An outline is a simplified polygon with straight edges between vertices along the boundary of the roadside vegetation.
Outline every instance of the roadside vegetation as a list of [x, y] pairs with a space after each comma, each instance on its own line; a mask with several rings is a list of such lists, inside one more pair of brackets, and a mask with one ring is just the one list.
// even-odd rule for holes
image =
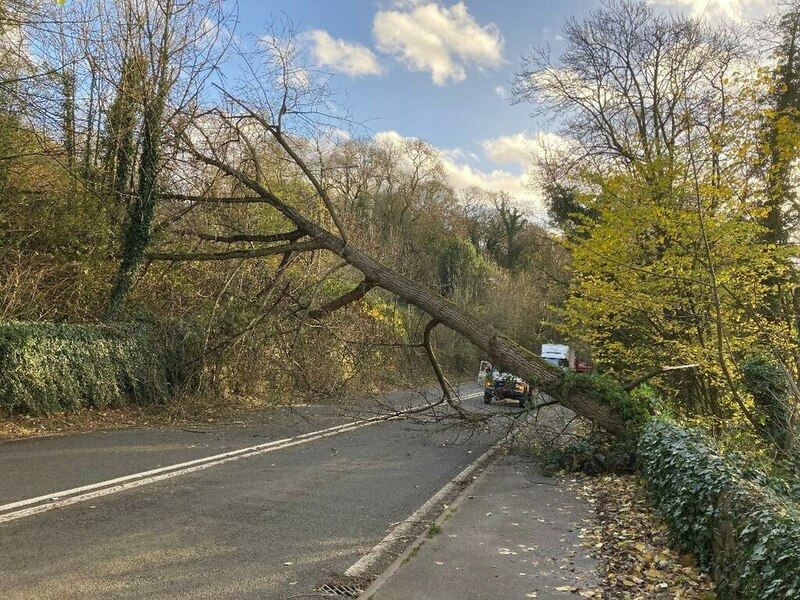
[[[240, 185], [188, 156], [181, 147], [189, 118], [194, 126], [203, 119], [195, 105], [212, 90], [208, 77], [222, 61], [245, 60], [245, 50], [231, 47], [231, 21], [220, 2], [175, 1], [151, 13], [138, 3], [29, 3], [0, 1], [0, 30], [3, 36], [0, 89], [0, 318], [4, 322], [0, 407], [4, 412], [43, 415], [66, 409], [161, 403], [178, 394], [202, 392], [203, 397], [270, 399], [279, 402], [312, 396], [334, 398], [434, 380], [421, 346], [424, 314], [402, 299], [371, 286], [346, 297], [361, 279], [336, 255], [295, 243], [302, 236], [287, 226], [273, 207], [263, 203], [224, 205], [175, 199], [174, 192], [241, 195]], [[557, 335], [550, 324], [565, 293], [567, 253], [549, 231], [520, 212], [506, 195], [475, 189], [455, 191], [435, 150], [422, 140], [325, 139], [323, 127], [312, 127], [315, 138], [292, 138], [331, 196], [352, 243], [369, 251], [382, 262], [503, 328], [514, 340], [530, 348]], [[113, 328], [143, 331], [167, 340], [177, 331], [186, 348], [184, 385], [169, 387], [142, 377], [128, 378], [142, 389], [120, 382], [101, 340]], [[242, 132], [253, 155], [239, 154], [235, 164], [295, 207], [318, 213], [309, 198], [315, 191], [300, 167], [285, 160], [285, 150], [275, 141]], [[459, 337], [441, 330], [435, 333], [440, 361], [457, 378], [473, 378], [482, 353]], [[151, 260], [153, 252], [219, 254], [241, 240], [250, 251], [262, 242], [288, 242], [287, 250], [252, 260], [238, 247], [227, 261], [216, 255], [195, 261]], [[253, 59], [274, 72], [297, 69], [298, 46], [261, 48]], [[158, 343], [137, 357], [145, 361], [163, 353]], [[45, 64], [33, 63], [25, 47], [44, 53]], [[212, 32], [194, 26], [205, 19], [218, 25]], [[60, 330], [57, 349], [46, 332]], [[275, 28], [274, 42], [292, 33]], [[102, 363], [112, 370], [102, 375], [93, 366]], [[318, 93], [331, 95], [323, 80]], [[208, 116], [209, 127], [224, 134]], [[90, 367], [98, 377], [85, 377]]]
[[643, 488], [634, 476], [605, 475], [598, 477], [583, 477], [573, 481], [583, 499], [592, 505], [595, 520], [582, 528], [583, 545], [591, 550], [597, 559], [601, 585], [596, 590], [575, 590], [575, 594], [589, 598], [628, 599], [638, 598], [698, 600], [714, 600], [717, 596], [712, 577], [698, 569], [694, 556], [677, 552], [669, 530], [665, 523], [654, 515]]

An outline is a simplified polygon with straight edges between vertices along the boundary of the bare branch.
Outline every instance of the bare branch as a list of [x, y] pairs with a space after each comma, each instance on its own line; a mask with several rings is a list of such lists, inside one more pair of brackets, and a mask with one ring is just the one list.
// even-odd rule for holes
[[151, 253], [146, 256], [150, 260], [177, 261], [199, 261], [245, 259], [256, 258], [281, 254], [285, 254], [291, 252], [302, 252], [323, 249], [323, 245], [315, 241], [305, 241], [264, 248], [249, 250], [235, 250], [226, 252], [212, 253], [204, 253], [200, 252], [188, 253]]
[[375, 282], [365, 278], [360, 284], [348, 292], [316, 309], [309, 311], [308, 316], [314, 319], [319, 319], [330, 314], [339, 309], [347, 305], [357, 301], [364, 297], [368, 292], [376, 286]]
[[[264, 127], [275, 139], [303, 172], [322, 200], [336, 227], [342, 240], [347, 244], [348, 238], [345, 229], [327, 192], [327, 191], [305, 162], [288, 142], [282, 132], [280, 125], [274, 125], [270, 123], [260, 115], [246, 106], [246, 105], [229, 93], [222, 90], [226, 97], [246, 111], [250, 116]], [[281, 112], [283, 113], [284, 105]]]
[[270, 199], [265, 197], [258, 196], [254, 197], [209, 197], [193, 195], [175, 194], [162, 194], [159, 199], [166, 200], [181, 201], [198, 203], [221, 204], [245, 204], [270, 203]]
[[426, 326], [423, 335], [423, 342], [426, 353], [437, 379], [443, 393], [443, 397], [462, 419], [471, 424], [485, 423], [492, 418], [492, 414], [479, 415], [465, 409], [452, 393], [452, 385], [448, 382], [434, 353], [431, 343], [431, 334], [433, 330], [440, 322], [435, 319], [431, 319]]
[[692, 364], [669, 366], [663, 366], [653, 370], [638, 378], [624, 385], [623, 384], [623, 389], [628, 392], [649, 380], [660, 375], [671, 371], [691, 369], [699, 367], [699, 363], [692, 363]]
[[271, 234], [248, 234], [218, 235], [208, 234], [184, 230], [179, 232], [184, 235], [192, 236], [204, 241], [224, 243], [250, 242], [261, 243], [271, 243], [283, 241], [291, 242], [295, 242], [307, 234], [298, 230], [283, 233]]

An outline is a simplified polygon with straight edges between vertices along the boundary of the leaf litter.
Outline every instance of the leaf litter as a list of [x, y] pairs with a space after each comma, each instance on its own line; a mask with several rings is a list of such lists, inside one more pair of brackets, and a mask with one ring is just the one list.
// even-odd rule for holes
[[[597, 555], [602, 583], [602, 595], [587, 595], [595, 598], [633, 600], [666, 599], [687, 600], [712, 600], [716, 598], [713, 581], [695, 567], [693, 557], [687, 554], [680, 554], [671, 548], [668, 528], [653, 513], [647, 502], [643, 487], [633, 476], [608, 475], [601, 477], [580, 476], [573, 479], [580, 496], [594, 507], [594, 520], [585, 524], [581, 534], [584, 547], [589, 548]], [[582, 595], [583, 589], [564, 587], [556, 590]]]

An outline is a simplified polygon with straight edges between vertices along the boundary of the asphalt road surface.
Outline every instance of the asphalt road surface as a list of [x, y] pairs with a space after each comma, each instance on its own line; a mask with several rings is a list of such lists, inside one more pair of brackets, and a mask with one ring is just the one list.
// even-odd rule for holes
[[[307, 598], [327, 577], [343, 573], [385, 537], [393, 525], [407, 518], [448, 482], [496, 442], [503, 428], [473, 435], [425, 417], [364, 421], [368, 415], [343, 414], [327, 406], [268, 410], [241, 423], [116, 431], [0, 443], [0, 598]], [[484, 409], [477, 385], [464, 390], [465, 404]], [[396, 406], [419, 403], [417, 395], [397, 393], [388, 399]]]

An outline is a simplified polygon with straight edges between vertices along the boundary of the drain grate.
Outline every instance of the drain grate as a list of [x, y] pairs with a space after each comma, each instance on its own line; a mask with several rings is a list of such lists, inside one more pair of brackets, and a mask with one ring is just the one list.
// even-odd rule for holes
[[354, 586], [338, 584], [339, 585], [332, 585], [325, 583], [316, 589], [315, 591], [323, 595], [336, 598], [342, 598], [355, 599], [364, 591]]
[[313, 591], [323, 596], [334, 598], [356, 599], [368, 587], [370, 582], [367, 578], [357, 577], [331, 576]]

